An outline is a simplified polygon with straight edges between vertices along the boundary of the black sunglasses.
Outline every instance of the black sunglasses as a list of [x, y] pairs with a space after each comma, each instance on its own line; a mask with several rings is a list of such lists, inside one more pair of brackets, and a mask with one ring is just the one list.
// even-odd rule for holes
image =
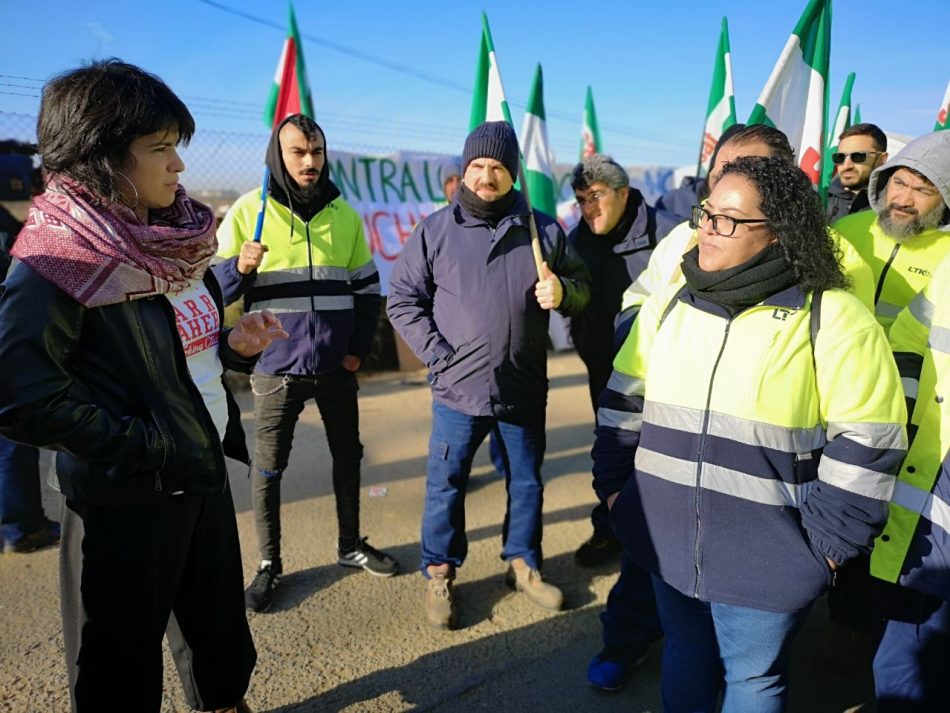
[[863, 164], [867, 161], [869, 156], [875, 155], [873, 156], [881, 155], [882, 152], [872, 151], [871, 152], [859, 151], [860, 152], [843, 153], [839, 152], [833, 153], [831, 157], [832, 161], [835, 165], [842, 165], [848, 156], [850, 156], [853, 163], [858, 164]]

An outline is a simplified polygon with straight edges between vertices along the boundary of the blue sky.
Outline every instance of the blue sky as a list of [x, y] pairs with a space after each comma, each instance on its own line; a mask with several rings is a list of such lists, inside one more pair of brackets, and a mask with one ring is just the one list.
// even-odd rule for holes
[[[746, 119], [806, 0], [780, 0], [764, 3], [719, 0], [560, 2], [465, 1], [435, 3], [410, 0], [395, 2], [296, 0], [296, 10], [318, 119], [327, 132], [329, 148], [422, 150], [459, 153], [467, 128], [482, 9], [488, 14], [505, 85], [518, 131], [535, 65], [543, 63], [549, 134], [558, 163], [575, 161], [586, 85], [592, 84], [606, 150], [626, 164], [684, 165], [696, 161], [721, 17], [729, 19], [738, 115]], [[261, 115], [286, 30], [286, 3], [239, 0], [170, 0], [156, 1], [54, 0], [42, 4], [1, 0], [0, 112], [35, 115], [39, 99], [9, 93], [38, 94], [40, 81], [91, 58], [117, 56], [159, 74], [192, 108], [200, 130], [266, 134]], [[901, 3], [872, 0], [836, 0], [834, 5], [830, 98], [835, 107], [847, 72], [857, 72], [853, 96], [865, 119], [900, 134], [917, 135], [930, 131], [950, 75], [946, 49], [950, 4], [945, 0], [917, 0]], [[275, 28], [222, 9], [216, 5], [271, 23]]]

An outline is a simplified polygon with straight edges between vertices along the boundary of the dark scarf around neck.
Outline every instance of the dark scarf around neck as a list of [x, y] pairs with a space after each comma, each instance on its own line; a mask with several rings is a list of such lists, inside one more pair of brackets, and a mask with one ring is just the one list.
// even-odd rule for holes
[[795, 274], [785, 259], [779, 244], [775, 241], [744, 263], [724, 270], [706, 272], [698, 265], [699, 245], [683, 255], [682, 268], [689, 291], [694, 295], [724, 307], [733, 315], [766, 299], [795, 284]]
[[[328, 159], [319, 174], [315, 188], [302, 189], [288, 173], [282, 157], [279, 136], [280, 131], [291, 117], [286, 117], [273, 131], [267, 148], [265, 161], [270, 173], [268, 192], [270, 197], [289, 208], [307, 223], [333, 200], [340, 196], [340, 191], [330, 179]], [[318, 126], [322, 137], [324, 135], [322, 129]]]
[[467, 212], [476, 219], [483, 220], [494, 228], [504, 217], [508, 215], [518, 196], [517, 191], [513, 188], [507, 193], [494, 201], [484, 201], [462, 183], [459, 188], [458, 194], [458, 201]]

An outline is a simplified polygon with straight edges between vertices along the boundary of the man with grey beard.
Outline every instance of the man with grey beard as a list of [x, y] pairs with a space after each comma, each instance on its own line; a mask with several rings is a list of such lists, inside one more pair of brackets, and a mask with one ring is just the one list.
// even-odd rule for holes
[[950, 251], [950, 132], [935, 132], [912, 141], [898, 154], [872, 173], [868, 185], [868, 197], [872, 210], [846, 216], [832, 226], [852, 244], [871, 268], [876, 285], [874, 300], [876, 318], [887, 331], [899, 312], [926, 286], [937, 266]]

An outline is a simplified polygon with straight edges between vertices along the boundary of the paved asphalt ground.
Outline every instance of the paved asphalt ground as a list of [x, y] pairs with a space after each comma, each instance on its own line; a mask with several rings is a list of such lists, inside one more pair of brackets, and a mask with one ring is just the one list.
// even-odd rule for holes
[[[484, 446], [477, 457], [467, 503], [470, 554], [457, 579], [461, 629], [450, 633], [429, 630], [422, 616], [423, 579], [419, 576], [419, 535], [431, 401], [427, 387], [390, 373], [364, 379], [361, 392], [362, 438], [365, 445], [362, 498], [363, 529], [372, 544], [397, 556], [402, 571], [389, 580], [335, 565], [336, 525], [326, 442], [315, 407], [308, 407], [297, 429], [295, 446], [283, 486], [283, 508], [285, 576], [272, 611], [249, 617], [259, 656], [247, 700], [255, 711], [452, 711], [636, 712], [662, 710], [659, 694], [660, 644], [623, 691], [607, 695], [586, 685], [586, 664], [600, 647], [599, 615], [617, 572], [616, 564], [588, 571], [573, 565], [573, 550], [590, 535], [589, 512], [595, 500], [590, 485], [591, 415], [583, 366], [573, 353], [551, 357], [544, 537], [546, 577], [564, 589], [567, 609], [560, 613], [545, 613], [505, 587], [499, 551], [505, 500], [504, 483], [492, 472]], [[0, 555], [0, 711], [68, 711], [58, 603], [57, 552], [51, 550], [27, 555]], [[827, 623], [827, 611], [820, 601], [796, 646], [790, 710], [796, 713], [837, 712], [855, 708], [872, 698], [866, 650], [844, 644]], [[246, 468], [234, 467], [231, 475], [248, 580], [257, 560]], [[164, 711], [187, 711], [173, 667], [166, 653]], [[249, 439], [254, 438], [250, 397], [239, 392]], [[58, 518], [57, 494], [46, 493], [48, 513]]]

